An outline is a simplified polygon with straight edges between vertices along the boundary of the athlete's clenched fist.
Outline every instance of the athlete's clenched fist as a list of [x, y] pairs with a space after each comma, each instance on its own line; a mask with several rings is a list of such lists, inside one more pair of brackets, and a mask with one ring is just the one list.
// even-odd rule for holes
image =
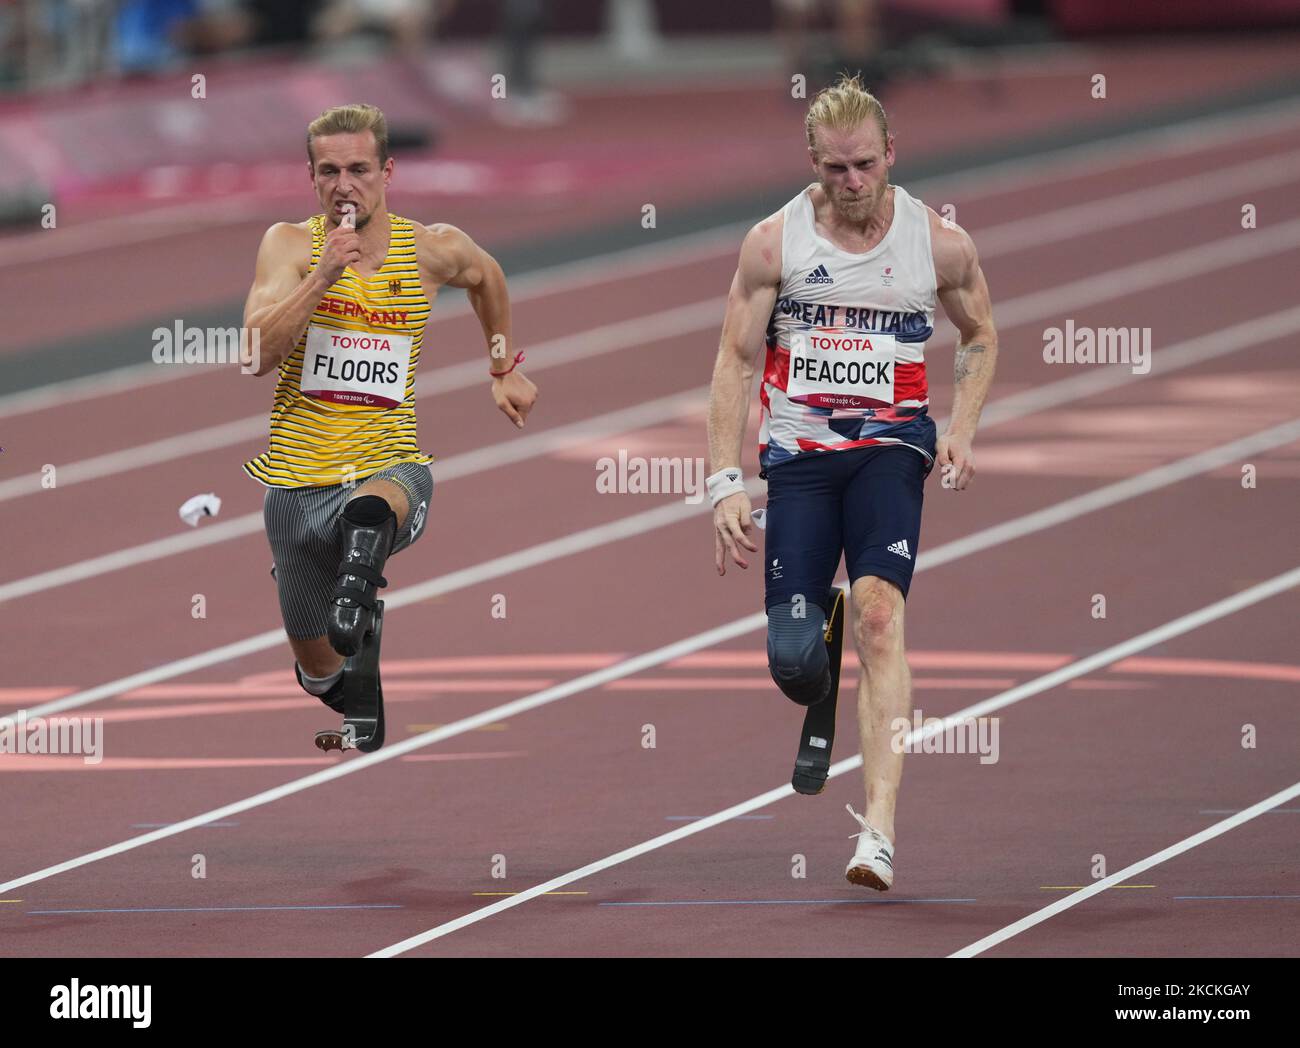
[[339, 225], [326, 235], [318, 267], [322, 277], [328, 280], [331, 285], [339, 279], [347, 267], [361, 261], [361, 238], [354, 227], [355, 213], [345, 213]]

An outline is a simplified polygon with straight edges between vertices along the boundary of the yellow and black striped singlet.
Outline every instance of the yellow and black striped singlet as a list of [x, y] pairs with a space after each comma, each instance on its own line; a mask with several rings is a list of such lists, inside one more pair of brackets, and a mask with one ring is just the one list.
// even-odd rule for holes
[[[329, 485], [361, 479], [398, 462], [430, 463], [433, 457], [419, 450], [416, 434], [414, 376], [430, 306], [420, 281], [412, 222], [390, 213], [391, 233], [388, 254], [381, 269], [371, 278], [363, 278], [349, 267], [322, 298], [296, 348], [280, 366], [271, 413], [269, 451], [244, 464], [245, 472], [263, 484], [274, 488]], [[340, 402], [347, 394], [324, 397], [303, 392], [303, 371], [309, 336], [317, 328], [314, 338], [361, 342], [369, 337], [397, 336], [411, 339], [410, 363], [400, 404], [379, 407]], [[324, 214], [310, 219], [313, 270], [319, 262], [326, 233]], [[315, 376], [307, 388], [322, 384]]]

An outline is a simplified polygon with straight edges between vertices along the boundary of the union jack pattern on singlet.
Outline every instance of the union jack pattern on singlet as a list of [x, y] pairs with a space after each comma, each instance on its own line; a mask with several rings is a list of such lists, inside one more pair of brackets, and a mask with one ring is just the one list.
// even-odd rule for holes
[[760, 462], [762, 472], [803, 455], [894, 443], [912, 448], [932, 462], [933, 425], [929, 420], [924, 348], [932, 334], [936, 292], [928, 209], [900, 187], [894, 186], [894, 217], [881, 243], [864, 254], [842, 251], [817, 233], [809, 186], [784, 207], [781, 285], [767, 332], [765, 368], [761, 388]]

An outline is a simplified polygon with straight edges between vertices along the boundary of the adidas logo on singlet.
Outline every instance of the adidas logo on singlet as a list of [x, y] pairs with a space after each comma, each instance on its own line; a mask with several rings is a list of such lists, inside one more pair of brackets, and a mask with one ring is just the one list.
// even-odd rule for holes
[[908, 542], [904, 539], [887, 546], [887, 550], [897, 554], [909, 560], [912, 559], [908, 546]]
[[824, 265], [819, 265], [805, 280], [805, 284], [830, 284], [834, 282], [832, 278]]

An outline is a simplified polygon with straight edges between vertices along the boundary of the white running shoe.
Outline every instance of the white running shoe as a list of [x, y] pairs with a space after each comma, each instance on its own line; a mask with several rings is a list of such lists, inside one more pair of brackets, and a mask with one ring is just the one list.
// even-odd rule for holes
[[862, 827], [861, 833], [850, 835], [859, 839], [854, 856], [846, 869], [846, 879], [852, 883], [880, 891], [886, 891], [892, 886], [894, 877], [893, 864], [893, 847], [881, 833], [868, 824], [864, 817], [853, 810], [851, 805], [845, 806]]

